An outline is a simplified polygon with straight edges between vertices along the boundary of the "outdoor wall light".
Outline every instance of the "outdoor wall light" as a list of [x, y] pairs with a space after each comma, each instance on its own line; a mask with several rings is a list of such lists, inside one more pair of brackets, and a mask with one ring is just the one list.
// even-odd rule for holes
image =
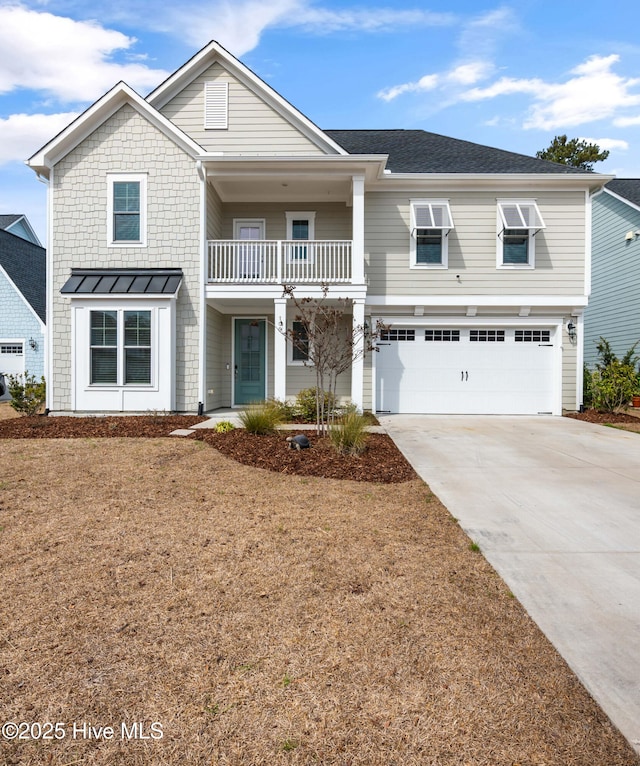
[[32, 337], [29, 340], [29, 344], [30, 348], [34, 351], [36, 351], [38, 347], [37, 341]]
[[630, 241], [640, 236], [640, 230], [636, 230], [636, 231], [631, 230], [626, 233], [625, 238], [626, 241]]
[[568, 320], [570, 321], [567, 324], [567, 332], [569, 337], [572, 341], [576, 339], [576, 326], [572, 320]]

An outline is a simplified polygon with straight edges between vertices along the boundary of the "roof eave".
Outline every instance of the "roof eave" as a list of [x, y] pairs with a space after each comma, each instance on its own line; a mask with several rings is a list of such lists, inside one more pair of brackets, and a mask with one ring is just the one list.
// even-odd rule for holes
[[289, 121], [296, 125], [300, 131], [316, 145], [339, 155], [345, 155], [349, 153], [297, 109], [216, 41], [211, 41], [188, 61], [147, 96], [147, 101], [158, 110], [167, 103], [189, 83], [216, 61], [222, 61], [232, 74], [253, 90], [260, 92], [265, 101]]
[[429, 186], [446, 186], [452, 188], [485, 186], [495, 188], [542, 188], [551, 185], [556, 188], [587, 189], [592, 190], [599, 189], [616, 176], [597, 174], [527, 173], [395, 173], [386, 171], [380, 183], [397, 185], [406, 184], [412, 182]]
[[129, 104], [144, 116], [190, 155], [194, 156], [202, 152], [202, 148], [143, 99], [140, 95], [124, 82], [120, 82], [98, 100], [30, 158], [25, 163], [36, 172], [48, 178], [53, 166], [124, 105]]

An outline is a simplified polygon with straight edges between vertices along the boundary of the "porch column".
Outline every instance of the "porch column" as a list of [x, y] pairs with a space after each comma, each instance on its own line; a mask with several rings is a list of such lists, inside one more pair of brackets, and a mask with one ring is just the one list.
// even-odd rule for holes
[[362, 411], [364, 398], [363, 390], [364, 380], [364, 340], [362, 329], [364, 326], [364, 309], [365, 303], [364, 299], [355, 299], [353, 302], [353, 315], [352, 319], [354, 334], [358, 332], [356, 344], [354, 342], [354, 355], [359, 354], [358, 358], [352, 362], [351, 375], [351, 402]]
[[287, 357], [286, 334], [287, 327], [286, 316], [287, 298], [274, 299], [274, 386], [273, 397], [283, 402], [286, 397], [286, 375]]
[[364, 176], [352, 176], [352, 183], [352, 284], [364, 284], [365, 279], [364, 272]]

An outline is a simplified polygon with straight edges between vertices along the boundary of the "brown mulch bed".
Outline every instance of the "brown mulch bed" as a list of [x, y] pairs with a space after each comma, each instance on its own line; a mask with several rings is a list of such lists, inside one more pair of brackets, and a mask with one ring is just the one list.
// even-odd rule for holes
[[[0, 739], [0, 765], [11, 766], [478, 766], [638, 766], [640, 761], [516, 599], [437, 498], [418, 480], [391, 485], [283, 475], [241, 465], [193, 438], [129, 439], [3, 440], [0, 478], [0, 721], [61, 722], [65, 736], [59, 739]], [[143, 723], [145, 739], [123, 736], [120, 723]], [[97, 729], [113, 726], [114, 737], [83, 737], [83, 722]], [[151, 723], [162, 724], [162, 739], [149, 739]]]
[[196, 433], [196, 438], [206, 442], [224, 454], [243, 464], [257, 467], [283, 474], [292, 474], [359, 481], [370, 481], [384, 483], [396, 483], [416, 479], [416, 473], [389, 437], [382, 434], [369, 434], [365, 451], [360, 455], [339, 455], [327, 439], [318, 438], [314, 433], [305, 432], [311, 444], [310, 448], [298, 451], [290, 448], [285, 438], [296, 432], [281, 432], [271, 435], [252, 435], [241, 429], [220, 434], [205, 429]]
[[156, 437], [167, 436], [174, 430], [188, 427], [203, 421], [204, 417], [191, 415], [162, 415], [88, 417], [54, 416], [47, 417], [38, 415], [31, 417], [20, 417], [0, 421], [0, 438], [90, 438], [119, 437]]
[[634, 424], [640, 424], [640, 418], [631, 414], [619, 412], [620, 413], [604, 413], [593, 409], [589, 409], [581, 413], [567, 413], [565, 417], [582, 420], [588, 422], [599, 424], [615, 424], [619, 423]]
[[[359, 456], [339, 455], [326, 439], [321, 439], [306, 431], [312, 446], [300, 452], [290, 449], [285, 437], [296, 432], [280, 432], [273, 435], [255, 436], [240, 428], [222, 435], [208, 428], [196, 431], [195, 438], [205, 442], [240, 463], [280, 473], [384, 483], [399, 483], [417, 478], [415, 472], [388, 436], [380, 434], [370, 434], [364, 454]], [[89, 417], [45, 416], [23, 417], [0, 420], [0, 438], [60, 438], [157, 437], [167, 436], [175, 429], [186, 429], [204, 420], [202, 416], [153, 416]]]

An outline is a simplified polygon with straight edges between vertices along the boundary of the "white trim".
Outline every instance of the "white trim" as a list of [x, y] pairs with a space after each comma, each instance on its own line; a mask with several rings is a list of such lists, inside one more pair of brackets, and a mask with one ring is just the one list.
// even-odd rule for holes
[[[45, 408], [51, 411], [54, 392], [53, 363], [53, 328], [54, 306], [53, 267], [54, 249], [53, 226], [53, 211], [55, 171], [52, 167], [49, 179], [44, 179], [47, 186], [46, 223], [47, 229], [46, 268], [46, 296], [47, 318], [44, 365], [46, 385], [46, 397]], [[71, 375], [72, 382], [70, 390], [72, 407], [76, 406], [73, 398], [75, 394], [75, 375]], [[71, 355], [71, 361], [73, 366], [74, 330], [72, 326], [71, 331], [72, 350]]]
[[[175, 407], [175, 345], [176, 341], [175, 324], [176, 307], [174, 297], [150, 296], [138, 296], [135, 301], [123, 302], [117, 294], [110, 298], [103, 295], [99, 300], [89, 300], [84, 296], [70, 301], [72, 355], [72, 406], [74, 411], [145, 411], [151, 409], [173, 411]], [[92, 311], [118, 311], [118, 384], [90, 384], [91, 365], [90, 358], [90, 317]], [[124, 332], [123, 315], [124, 311], [151, 311], [151, 384], [124, 384], [122, 380], [124, 360], [123, 351]]]
[[585, 191], [585, 284], [584, 288], [586, 296], [591, 296], [592, 264], [592, 237], [593, 239], [592, 224], [593, 213], [592, 204], [592, 198], [590, 194]]
[[[364, 345], [365, 341], [364, 334], [359, 334], [353, 353], [360, 353], [359, 357], [351, 362], [351, 401], [359, 410], [363, 410], [364, 400]], [[365, 301], [362, 299], [352, 301], [352, 326], [353, 330], [359, 327], [364, 327], [365, 321]]]
[[287, 299], [282, 297], [274, 300], [274, 386], [273, 395], [275, 399], [282, 401], [286, 400], [287, 358], [287, 338], [284, 332], [286, 326], [287, 304]]
[[364, 200], [365, 192], [365, 175], [353, 175], [352, 181], [352, 281], [357, 284], [365, 284], [364, 260], [365, 240], [365, 204]]
[[265, 343], [264, 352], [265, 362], [264, 397], [266, 400], [268, 393], [268, 389], [269, 369], [268, 365], [269, 357], [268, 334], [267, 330], [269, 323], [266, 315], [237, 315], [233, 314], [231, 318], [231, 325], [232, 329], [231, 336], [231, 407], [240, 407], [245, 405], [235, 404], [235, 360], [236, 338], [236, 320], [241, 319], [256, 321], [264, 321], [265, 325]]
[[576, 397], [575, 408], [577, 412], [584, 401], [584, 316], [582, 312], [571, 318], [575, 320], [577, 337], [576, 360]]
[[[377, 314], [371, 318], [372, 326], [379, 322], [397, 327], [410, 327], [425, 328], [429, 327], [502, 328], [506, 329], [521, 328], [552, 329], [551, 343], [553, 347], [552, 416], [562, 415], [563, 357], [562, 353], [563, 347], [564, 317], [560, 316], [537, 316], [521, 317], [487, 316], [476, 317], [456, 316], [394, 316]], [[372, 411], [376, 413], [377, 395], [376, 387], [377, 373], [374, 354], [374, 361], [372, 365]]]
[[628, 199], [616, 193], [609, 189], [605, 186], [592, 195], [594, 197], [603, 192], [607, 193], [612, 197], [634, 209], [640, 212], [640, 206], [632, 202]]
[[37, 321], [40, 326], [41, 332], [44, 332], [45, 324], [14, 282], [1, 264], [0, 265], [0, 271], [25, 305], [27, 308]]
[[209, 81], [204, 83], [204, 130], [228, 130], [229, 82], [217, 80], [215, 81]]
[[[535, 200], [531, 199], [497, 199], [496, 264], [496, 269], [517, 270], [535, 270], [535, 236], [538, 231], [546, 227]], [[504, 233], [507, 229], [517, 232], [528, 232], [527, 239], [527, 263], [504, 263]], [[518, 225], [511, 225], [504, 210], [506, 206], [515, 208], [515, 213], [519, 220]], [[523, 213], [523, 208], [529, 208], [533, 213], [533, 220], [526, 221], [526, 217]]]
[[[443, 269], [448, 269], [448, 235], [454, 224], [448, 199], [429, 199], [410, 199], [410, 259], [409, 268], [418, 270]], [[417, 263], [417, 231], [424, 229], [440, 231], [441, 237], [441, 263]], [[417, 213], [418, 208], [428, 209], [429, 216], [431, 223], [435, 223], [433, 212], [434, 207], [443, 208], [448, 219], [445, 226], [418, 226]]]
[[[286, 338], [287, 354], [287, 366], [300, 367], [308, 367], [313, 366], [308, 358], [305, 360], [293, 360], [293, 354], [294, 346], [291, 338], [288, 334]], [[291, 319], [288, 319], [286, 324], [288, 332], [292, 332], [294, 321], [302, 325], [302, 322], [292, 317]]]
[[[233, 232], [234, 234], [233, 239], [242, 241], [238, 234], [238, 229], [243, 225], [258, 224], [261, 230], [260, 235], [257, 239], [260, 240], [264, 240], [266, 235], [266, 218], [244, 218], [233, 218]], [[249, 242], [252, 240], [245, 240]]]
[[308, 223], [308, 240], [315, 240], [315, 223], [316, 211], [285, 211], [286, 225], [286, 240], [293, 240], [292, 231], [292, 225], [294, 220], [306, 220]]
[[[116, 248], [147, 247], [147, 173], [135, 173], [113, 172], [108, 171], [106, 175], [107, 183], [107, 246]], [[140, 186], [140, 203], [139, 218], [140, 238], [136, 240], [114, 240], [114, 185], [118, 182], [137, 182]]]
[[552, 295], [467, 295], [458, 296], [448, 295], [441, 296], [435, 295], [408, 295], [381, 295], [367, 296], [367, 305], [380, 307], [384, 306], [413, 307], [417, 305], [427, 307], [465, 307], [469, 305], [480, 307], [494, 306], [499, 307], [549, 307], [550, 309], [571, 306], [584, 308], [587, 304], [587, 297], [583, 295], [566, 295], [562, 296]]
[[161, 109], [166, 103], [215, 62], [219, 63], [247, 87], [260, 97], [285, 119], [296, 127], [317, 146], [325, 151], [329, 150], [341, 155], [347, 155], [346, 151], [312, 122], [218, 43], [213, 40], [202, 49], [147, 96], [147, 102], [157, 109]]
[[30, 158], [25, 163], [45, 177], [50, 177], [53, 166], [63, 158], [96, 129], [126, 104], [130, 105], [189, 155], [195, 157], [203, 152], [202, 148], [186, 134], [142, 98], [124, 82], [120, 82], [98, 100]]
[[[199, 382], [198, 386], [199, 392], [199, 402], [202, 402], [204, 410], [208, 409], [207, 394], [209, 386], [207, 378], [207, 316], [208, 312], [207, 307], [205, 286], [207, 282], [208, 272], [207, 214], [207, 187], [206, 174], [201, 162], [197, 162], [197, 168], [200, 187], [200, 286], [199, 307], [200, 311], [199, 334], [199, 361], [198, 370]], [[172, 388], [175, 392], [175, 384]]]

